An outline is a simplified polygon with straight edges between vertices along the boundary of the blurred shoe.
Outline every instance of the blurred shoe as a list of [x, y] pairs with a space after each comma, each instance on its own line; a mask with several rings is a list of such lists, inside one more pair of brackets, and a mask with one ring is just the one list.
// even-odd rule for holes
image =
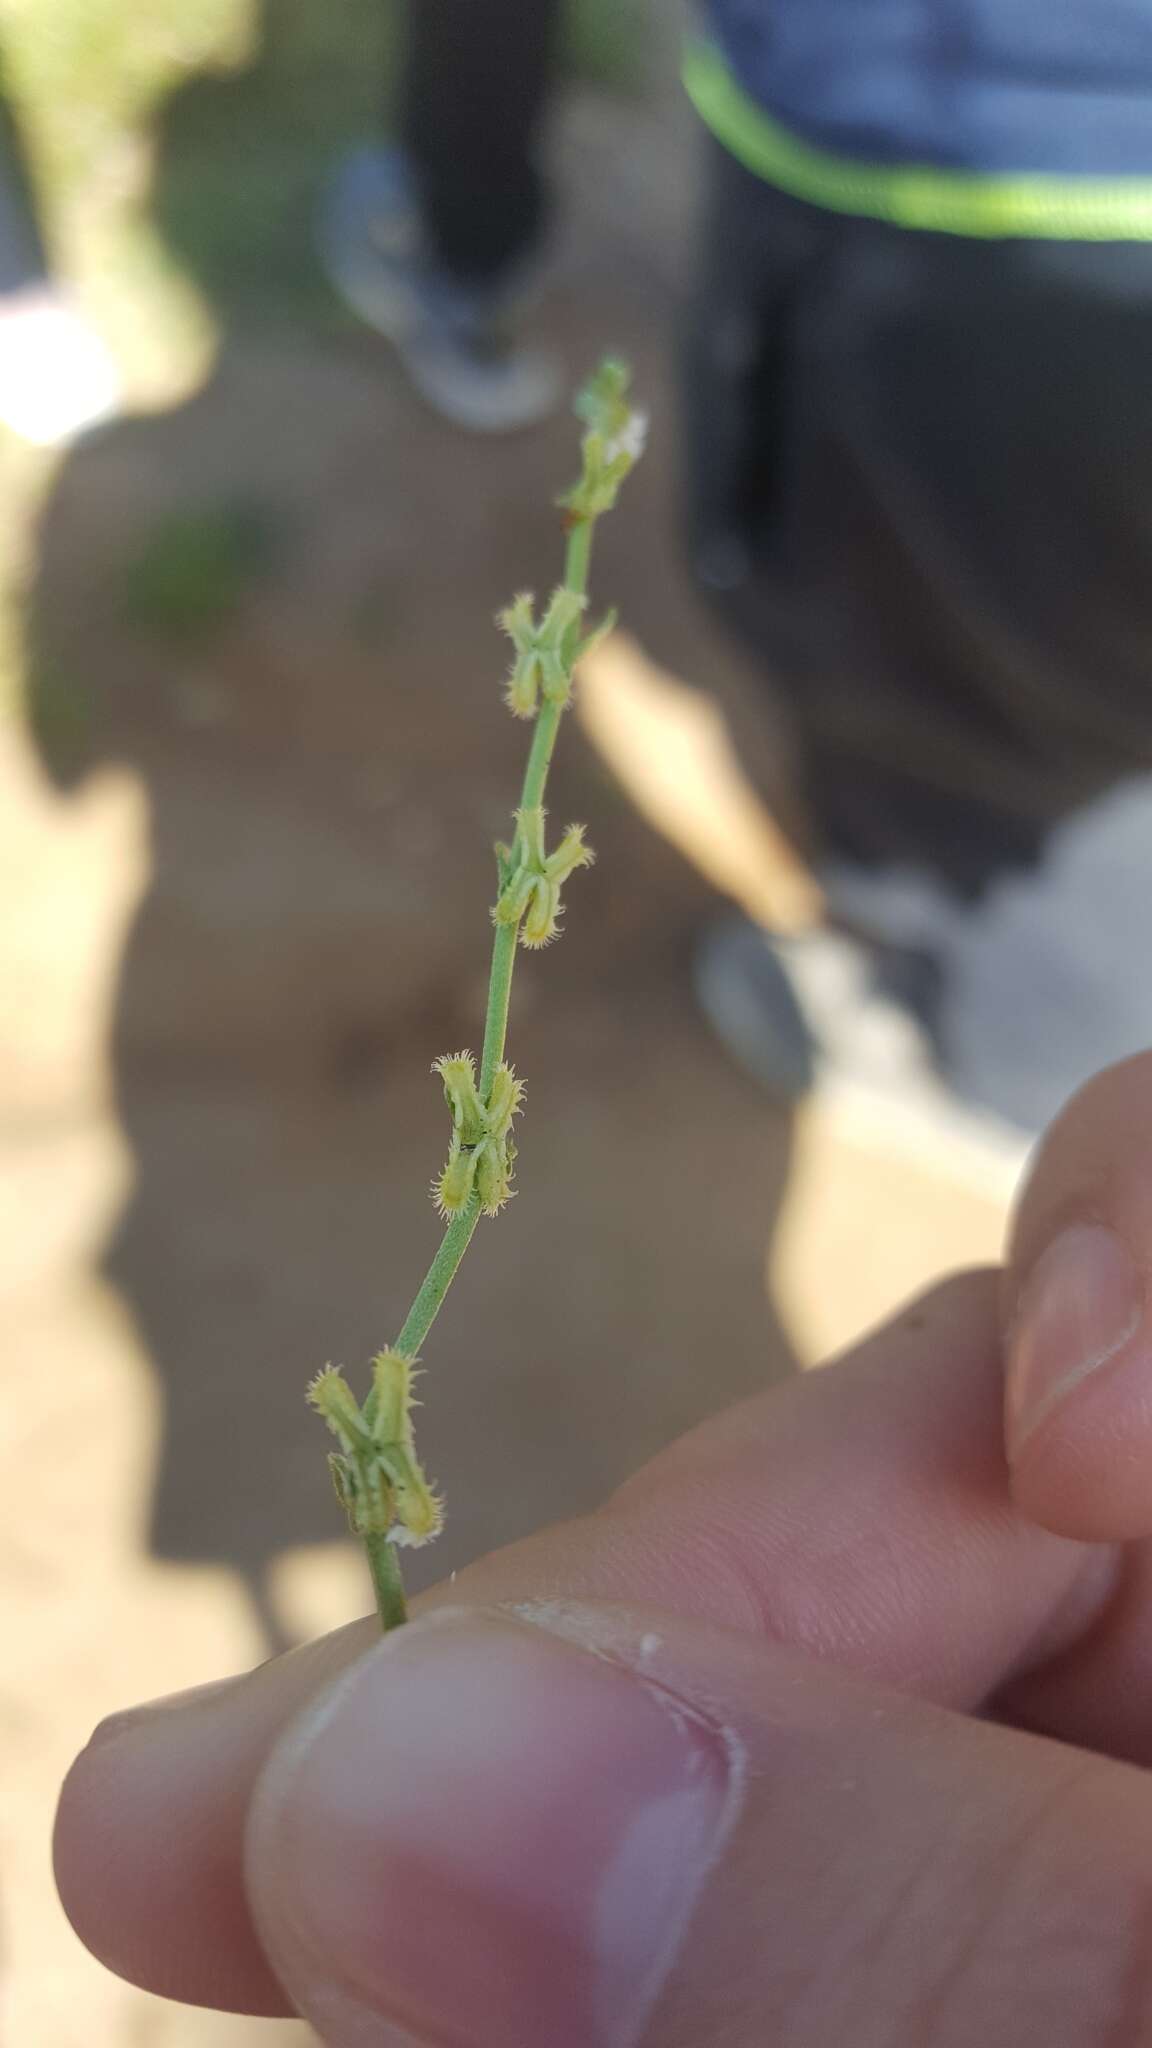
[[1023, 1130], [1041, 1131], [1091, 1074], [1152, 1044], [1152, 960], [1147, 942], [1148, 876], [1152, 866], [1152, 776], [1122, 783], [1055, 826], [1036, 865], [1002, 875], [973, 903], [964, 902], [916, 871], [837, 869], [824, 877], [830, 916], [880, 946], [919, 949], [937, 962], [941, 990], [931, 1023], [937, 1065], [953, 1095]]
[[842, 862], [823, 865], [818, 876], [832, 923], [877, 946], [936, 955], [946, 948], [966, 913], [964, 904], [925, 870], [906, 866], [864, 867]]
[[964, 1093], [1037, 1129], [1050, 1121], [1070, 1095], [1100, 1068], [1130, 1056], [1152, 1044], [1152, 952], [1148, 940], [1149, 875], [1152, 871], [1152, 776], [1124, 782], [1056, 827], [1037, 866], [998, 881], [979, 905], [960, 914], [947, 945], [948, 999], [941, 1016], [940, 1047], [944, 1069]]
[[433, 260], [406, 161], [400, 151], [365, 148], [346, 156], [333, 178], [320, 222], [320, 254], [332, 285], [359, 316], [393, 344], [413, 385], [437, 414], [472, 432], [498, 434], [537, 425], [556, 408], [564, 389], [559, 368], [549, 357], [516, 344], [511, 326], [526, 297], [523, 279], [511, 280], [497, 291], [476, 291], [454, 281]]
[[931, 957], [912, 949], [873, 946], [848, 934], [821, 927], [799, 936], [775, 937], [745, 919], [729, 919], [707, 930], [697, 950], [694, 984], [701, 1009], [731, 1056], [778, 1104], [795, 1107], [809, 1093], [833, 1099], [875, 1123], [889, 1141], [962, 1151], [1014, 1177], [1024, 1162], [1034, 1132], [961, 1097], [940, 1071], [933, 1026], [940, 981]]
[[799, 935], [774, 937], [746, 919], [720, 921], [705, 934], [696, 957], [696, 985], [702, 1007], [721, 1039], [767, 1092], [786, 1102], [796, 1101], [832, 1072], [885, 1090], [919, 1087], [932, 1073], [931, 1041], [926, 1024], [915, 1016], [910, 991], [906, 1000], [885, 986], [874, 951], [855, 938], [821, 927]]
[[45, 285], [0, 297], [0, 422], [26, 441], [45, 447], [64, 445], [117, 413], [123, 400], [120, 382], [111, 354], [63, 293]]
[[1123, 782], [1055, 827], [1036, 865], [1003, 875], [975, 902], [964, 902], [919, 870], [835, 868], [821, 876], [832, 926], [793, 940], [775, 939], [748, 923], [719, 926], [703, 943], [697, 964], [698, 997], [719, 1036], [744, 1067], [778, 1100], [795, 1103], [809, 1088], [829, 1089], [880, 1110], [889, 1128], [933, 1125], [955, 1143], [973, 1135], [984, 1148], [1021, 1152], [1093, 1073], [1152, 1044], [1152, 952], [1148, 945], [1148, 876], [1152, 869], [1152, 775]]

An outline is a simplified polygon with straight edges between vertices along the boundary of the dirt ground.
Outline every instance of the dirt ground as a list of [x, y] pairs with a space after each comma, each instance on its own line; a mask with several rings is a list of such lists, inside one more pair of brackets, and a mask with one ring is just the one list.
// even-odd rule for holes
[[[546, 587], [558, 562], [549, 499], [572, 466], [569, 422], [491, 448], [457, 438], [418, 409], [372, 341], [228, 336], [210, 384], [178, 411], [120, 423], [72, 454], [55, 477], [40, 524], [28, 613], [29, 663], [61, 703], [82, 677], [87, 733], [64, 733], [47, 762], [18, 721], [0, 731], [0, 1460], [7, 1510], [0, 1545], [0, 1606], [6, 1643], [0, 1886], [7, 2048], [236, 2048], [296, 2031], [163, 2006], [120, 1985], [81, 1952], [52, 1900], [47, 1846], [53, 1796], [69, 1757], [104, 1711], [221, 1673], [359, 1611], [364, 1588], [328, 1489], [320, 1432], [301, 1402], [306, 1379], [330, 1357], [355, 1367], [394, 1332], [437, 1238], [425, 1188], [447, 1140], [431, 1057], [477, 1039], [486, 968], [487, 844], [504, 823], [524, 737], [499, 711], [493, 610], [519, 586]], [[720, 900], [631, 805], [576, 725], [566, 738], [553, 809], [587, 820], [600, 862], [573, 884], [565, 944], [523, 967], [513, 1023], [514, 1058], [531, 1085], [516, 1204], [483, 1235], [429, 1345], [422, 1447], [450, 1502], [450, 1526], [425, 1578], [552, 1517], [590, 1506], [652, 1450], [713, 1409], [846, 1338], [932, 1272], [996, 1250], [1004, 1191], [943, 1157], [895, 1156], [883, 1135], [818, 1104], [792, 1129], [728, 1065], [693, 1009], [689, 972], [693, 935]], [[677, 551], [670, 331], [693, 170], [679, 115], [588, 101], [570, 109], [559, 142], [569, 221], [541, 324], [578, 372], [610, 341], [628, 350], [653, 411], [653, 453], [604, 539], [595, 579], [654, 663], [727, 700], [750, 686], [685, 587]], [[275, 507], [277, 547], [231, 622], [207, 642], [178, 647], [125, 618], [124, 564], [173, 507], [236, 496]]]

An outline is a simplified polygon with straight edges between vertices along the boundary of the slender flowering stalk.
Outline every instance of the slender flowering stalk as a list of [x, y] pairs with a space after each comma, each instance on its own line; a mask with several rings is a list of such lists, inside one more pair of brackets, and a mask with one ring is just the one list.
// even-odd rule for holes
[[568, 826], [551, 852], [547, 849], [545, 795], [552, 755], [579, 661], [614, 622], [613, 613], [588, 633], [584, 628], [592, 537], [597, 519], [610, 509], [643, 448], [645, 419], [630, 407], [626, 366], [609, 358], [579, 395], [575, 410], [584, 423], [581, 479], [561, 500], [568, 542], [564, 578], [539, 616], [532, 595], [519, 594], [497, 621], [513, 644], [513, 664], [505, 686], [505, 701], [515, 717], [533, 721], [533, 733], [511, 843], [496, 845], [497, 899], [492, 911], [494, 937], [484, 1037], [479, 1063], [466, 1051], [435, 1060], [452, 1124], [447, 1160], [431, 1191], [447, 1228], [396, 1342], [373, 1359], [371, 1386], [361, 1406], [339, 1370], [327, 1366], [309, 1387], [309, 1398], [338, 1443], [329, 1461], [338, 1498], [366, 1552], [382, 1626], [386, 1631], [407, 1620], [398, 1548], [425, 1544], [439, 1534], [444, 1512], [415, 1455], [412, 1421], [417, 1357], [482, 1216], [495, 1216], [510, 1198], [516, 1154], [512, 1124], [523, 1108], [524, 1086], [504, 1057], [516, 949], [544, 947], [560, 934], [561, 892], [575, 871], [593, 862], [581, 825]]

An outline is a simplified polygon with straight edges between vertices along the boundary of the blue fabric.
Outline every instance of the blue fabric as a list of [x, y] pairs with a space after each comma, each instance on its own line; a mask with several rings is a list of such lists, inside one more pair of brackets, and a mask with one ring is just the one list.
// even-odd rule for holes
[[1152, 175], [1152, 0], [706, 0], [702, 12], [741, 86], [772, 115], [814, 146], [875, 163], [911, 162], [989, 173], [1031, 172], [1096, 176]]

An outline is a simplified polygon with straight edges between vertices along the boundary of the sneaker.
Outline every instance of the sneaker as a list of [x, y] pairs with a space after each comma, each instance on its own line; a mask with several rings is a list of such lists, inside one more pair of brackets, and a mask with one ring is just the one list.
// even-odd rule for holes
[[817, 1096], [849, 1111], [857, 1124], [870, 1125], [885, 1144], [918, 1151], [948, 1149], [957, 1159], [967, 1156], [982, 1174], [1012, 1182], [1024, 1164], [1034, 1133], [963, 1099], [939, 1072], [933, 1016], [940, 982], [931, 958], [918, 952], [874, 947], [852, 935], [821, 927], [797, 936], [775, 937], [745, 919], [728, 919], [707, 930], [696, 952], [695, 987], [699, 1006], [730, 1055], [780, 1106], [795, 1107], [807, 1096]]
[[924, 869], [902, 866], [862, 867], [842, 861], [823, 865], [817, 873], [831, 922], [879, 947], [938, 954], [949, 945], [965, 914], [962, 902]]
[[702, 1007], [724, 1042], [767, 1092], [786, 1102], [796, 1102], [833, 1072], [883, 1089], [923, 1085], [933, 1068], [931, 1039], [926, 1020], [917, 1016], [911, 969], [885, 979], [878, 954], [852, 936], [820, 927], [799, 935], [773, 936], [745, 919], [720, 922], [707, 933], [696, 955], [696, 981]]
[[481, 293], [456, 283], [431, 258], [410, 173], [401, 151], [365, 147], [344, 159], [333, 178], [320, 222], [320, 254], [331, 284], [357, 315], [392, 343], [413, 385], [433, 410], [453, 424], [473, 432], [499, 434], [537, 425], [555, 410], [564, 389], [559, 367], [549, 357], [516, 344], [509, 330], [526, 297], [522, 280], [512, 280], [497, 292]]
[[61, 290], [50, 285], [40, 285], [0, 297], [0, 422], [27, 442], [44, 447], [62, 447], [117, 413], [123, 401], [120, 381], [110, 352]]
[[1152, 778], [1145, 775], [1119, 785], [1056, 827], [1036, 868], [1002, 879], [957, 924], [946, 953], [949, 994], [942, 1020], [941, 1055], [947, 1072], [965, 1092], [1004, 1114], [1040, 1127], [1095, 1071], [1144, 1049], [1152, 1040], [1152, 964], [1148, 942], [1148, 880], [1152, 867]]
[[937, 963], [939, 987], [931, 1024], [936, 1063], [953, 1095], [1022, 1130], [1041, 1131], [1092, 1073], [1152, 1043], [1152, 975], [1147, 946], [1148, 876], [1152, 859], [1152, 777], [1142, 775], [1118, 785], [1056, 826], [1037, 864], [999, 877], [975, 902], [965, 902], [917, 870], [836, 868], [823, 876], [830, 918], [879, 948], [916, 949]]

